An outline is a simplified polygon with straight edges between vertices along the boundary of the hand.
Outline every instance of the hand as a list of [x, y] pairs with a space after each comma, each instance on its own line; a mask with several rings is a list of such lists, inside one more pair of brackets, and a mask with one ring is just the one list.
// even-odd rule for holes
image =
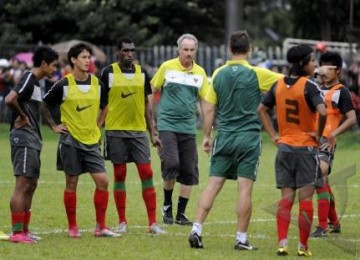
[[334, 135], [330, 134], [327, 139], [327, 142], [321, 145], [320, 149], [323, 150], [327, 150], [329, 152], [333, 152], [335, 150], [336, 142], [336, 137]]
[[68, 132], [68, 130], [66, 126], [67, 125], [61, 124], [57, 125], [56, 125], [52, 127], [52, 129], [55, 133], [64, 134]]
[[163, 148], [161, 140], [160, 140], [156, 134], [153, 134], [151, 137], [151, 142], [153, 146], [158, 148], [158, 149], [160, 152]]
[[27, 125], [31, 126], [31, 124], [29, 119], [26, 115], [25, 117], [23, 116], [18, 116], [14, 122], [14, 126], [16, 129], [21, 128]]
[[278, 142], [280, 138], [277, 134], [271, 138], [272, 141], [277, 147], [278, 143]]
[[212, 150], [212, 141], [211, 137], [204, 137], [203, 142], [203, 149], [209, 156]]

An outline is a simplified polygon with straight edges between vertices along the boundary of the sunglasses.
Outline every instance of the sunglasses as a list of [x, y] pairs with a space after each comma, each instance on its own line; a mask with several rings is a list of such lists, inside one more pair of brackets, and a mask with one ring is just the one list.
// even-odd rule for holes
[[137, 50], [133, 49], [123, 49], [120, 51], [128, 53], [129, 52], [134, 52]]

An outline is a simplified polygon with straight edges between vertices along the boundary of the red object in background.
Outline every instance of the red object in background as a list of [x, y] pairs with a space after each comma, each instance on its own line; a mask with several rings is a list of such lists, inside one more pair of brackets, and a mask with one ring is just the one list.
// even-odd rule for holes
[[351, 90], [352, 101], [355, 111], [359, 111], [360, 109], [360, 99], [356, 93], [352, 91]]
[[316, 43], [315, 47], [316, 51], [319, 51], [321, 53], [325, 52], [327, 47], [325, 43], [321, 42], [317, 42], [319, 43]]

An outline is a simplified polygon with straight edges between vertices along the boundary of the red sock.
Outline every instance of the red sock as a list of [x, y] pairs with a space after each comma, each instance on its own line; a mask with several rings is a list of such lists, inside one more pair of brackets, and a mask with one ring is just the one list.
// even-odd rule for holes
[[115, 203], [117, 209], [119, 221], [119, 223], [123, 222], [127, 223], [126, 216], [126, 185], [125, 187], [126, 171], [127, 171], [126, 164], [114, 164], [114, 192], [113, 192]]
[[24, 212], [13, 212], [11, 213], [12, 229], [12, 233], [14, 234], [18, 234], [23, 232], [24, 222]]
[[278, 238], [278, 242], [279, 242], [284, 239], [287, 239], [288, 232], [291, 216], [291, 210], [293, 203], [293, 202], [286, 199], [281, 199], [279, 202], [276, 216], [277, 218], [277, 226]]
[[326, 230], [327, 228], [327, 221], [329, 213], [330, 201], [329, 187], [328, 184], [324, 184], [324, 186], [320, 188], [316, 189], [317, 196], [318, 210], [318, 216], [319, 226], [324, 229]]
[[77, 227], [76, 214], [77, 197], [76, 192], [64, 191], [64, 195], [63, 200], [64, 198], [64, 203], [68, 221], [68, 225], [69, 229], [76, 227]]
[[335, 203], [335, 199], [334, 195], [330, 186], [329, 185], [330, 201], [329, 212], [328, 217], [330, 221], [330, 223], [334, 225], [338, 225], [339, 223], [338, 216], [336, 210]]
[[300, 243], [307, 248], [307, 244], [310, 233], [313, 217], [313, 208], [312, 201], [300, 201], [298, 219], [298, 224], [300, 240]]
[[100, 229], [106, 228], [105, 221], [109, 195], [108, 191], [103, 191], [96, 189], [94, 193], [94, 202], [96, 213], [96, 221], [99, 226]]
[[153, 177], [152, 179], [153, 174], [150, 163], [141, 164], [137, 163], [136, 165], [139, 173], [142, 185], [142, 193], [144, 201], [146, 206], [148, 217], [149, 226], [156, 222], [156, 192], [153, 185]]
[[29, 232], [29, 227], [28, 229], [29, 225], [31, 216], [31, 211], [25, 211], [24, 214], [24, 223], [23, 230], [25, 233]]

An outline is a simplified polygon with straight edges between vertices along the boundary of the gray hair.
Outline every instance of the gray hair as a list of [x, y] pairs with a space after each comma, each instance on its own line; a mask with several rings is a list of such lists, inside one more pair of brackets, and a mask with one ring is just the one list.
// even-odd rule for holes
[[180, 36], [177, 41], [178, 49], [179, 50], [180, 50], [181, 44], [185, 39], [192, 40], [195, 42], [195, 46], [197, 50], [198, 46], [198, 41], [196, 37], [192, 34], [184, 34]]

